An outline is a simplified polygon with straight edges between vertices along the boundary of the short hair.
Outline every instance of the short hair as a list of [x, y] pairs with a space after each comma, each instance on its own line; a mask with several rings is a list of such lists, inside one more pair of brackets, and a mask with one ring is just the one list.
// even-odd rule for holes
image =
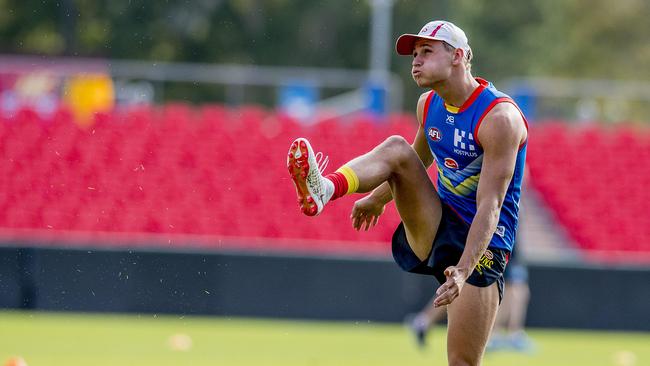
[[[467, 71], [471, 71], [471, 64], [470, 60], [471, 58], [471, 54], [465, 54], [465, 63], [466, 69]], [[443, 47], [448, 51], [453, 53], [456, 49], [456, 47], [454, 47], [448, 43], [444, 41], [442, 41]]]

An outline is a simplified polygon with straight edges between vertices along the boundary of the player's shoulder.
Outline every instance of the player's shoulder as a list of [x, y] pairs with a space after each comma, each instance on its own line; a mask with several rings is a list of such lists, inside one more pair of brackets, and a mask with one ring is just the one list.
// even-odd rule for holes
[[511, 99], [509, 95], [505, 93], [498, 89], [497, 88], [493, 83], [484, 79], [478, 78], [477, 79], [481, 81], [481, 84], [485, 86], [483, 92], [488, 94], [492, 96], [492, 98], [503, 100], [501, 99]]
[[521, 113], [518, 108], [511, 99], [504, 99], [498, 102], [489, 110], [484, 119], [491, 121], [491, 124], [497, 124], [509, 126], [514, 127], [518, 127], [523, 118]]
[[421, 93], [421, 95], [419, 97], [419, 102], [421, 102], [425, 101], [434, 95], [435, 95], [435, 92], [432, 88], [431, 90]]
[[490, 140], [501, 140], [511, 138], [521, 143], [527, 138], [527, 124], [521, 112], [511, 99], [504, 98], [503, 101], [496, 103], [488, 112], [485, 116], [478, 131], [479, 139], [484, 143]]
[[420, 125], [423, 125], [424, 121], [423, 121], [427, 103], [435, 94], [435, 91], [431, 90], [421, 94], [418, 100], [417, 107], [417, 114]]
[[418, 107], [424, 107], [424, 106], [428, 100], [429, 100], [435, 95], [435, 91], [434, 90], [430, 90], [423, 93], [419, 96], [418, 103]]

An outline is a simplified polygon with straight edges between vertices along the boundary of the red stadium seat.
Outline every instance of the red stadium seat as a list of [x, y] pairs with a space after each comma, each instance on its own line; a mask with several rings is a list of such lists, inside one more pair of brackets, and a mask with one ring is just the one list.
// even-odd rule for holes
[[[377, 227], [368, 232], [356, 232], [350, 227], [349, 214], [355, 197], [346, 197], [328, 207], [327, 212], [315, 219], [302, 217], [295, 204], [294, 193], [284, 165], [289, 142], [300, 135], [310, 138], [316, 150], [330, 155], [329, 172], [353, 157], [367, 151], [392, 134], [399, 134], [411, 141], [418, 127], [413, 115], [394, 115], [382, 122], [362, 115], [345, 118], [331, 118], [312, 125], [304, 125], [281, 113], [273, 113], [255, 105], [231, 109], [217, 104], [196, 108], [182, 104], [169, 104], [160, 108], [143, 106], [112, 111], [95, 117], [95, 125], [85, 130], [74, 124], [72, 114], [63, 107], [46, 119], [27, 109], [0, 120], [0, 190], [0, 227], [11, 229], [63, 230], [254, 237], [277, 239], [310, 239], [350, 242], [358, 250], [389, 253], [388, 246], [378, 248], [373, 242], [388, 242], [399, 219], [394, 207], [389, 208]], [[578, 129], [559, 122], [531, 126], [528, 157], [531, 183], [583, 250], [650, 252], [650, 224], [645, 206], [650, 199], [646, 188], [650, 183], [650, 170], [642, 169], [650, 159], [650, 134], [645, 130], [626, 126], [616, 130], [594, 127]]]
[[583, 249], [594, 250], [640, 251], [639, 238], [648, 236], [650, 226], [637, 223], [637, 218], [644, 215], [645, 209], [638, 202], [648, 202], [644, 183], [648, 170], [637, 168], [647, 164], [648, 156], [642, 153], [650, 144], [642, 142], [644, 131], [625, 128], [618, 130], [594, 127], [583, 129], [571, 129], [559, 124], [532, 127], [530, 148], [528, 158], [532, 182], [572, 235]]

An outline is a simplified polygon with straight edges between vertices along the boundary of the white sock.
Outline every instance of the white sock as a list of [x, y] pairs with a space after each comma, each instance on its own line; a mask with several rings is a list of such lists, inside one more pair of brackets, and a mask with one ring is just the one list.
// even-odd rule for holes
[[334, 184], [331, 180], [324, 177], [323, 178], [323, 183], [322, 183], [324, 191], [323, 200], [323, 205], [325, 205], [330, 200], [334, 193]]

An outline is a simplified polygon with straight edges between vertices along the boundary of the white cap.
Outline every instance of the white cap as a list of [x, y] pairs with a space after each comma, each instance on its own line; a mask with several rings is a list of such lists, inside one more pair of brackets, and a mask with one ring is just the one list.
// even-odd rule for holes
[[418, 34], [404, 34], [399, 37], [396, 44], [396, 50], [399, 55], [411, 55], [413, 51], [416, 40], [421, 39], [426, 39], [443, 41], [455, 48], [464, 49], [467, 60], [471, 60], [472, 56], [472, 52], [464, 31], [452, 23], [444, 20], [436, 20], [428, 23], [422, 28]]

